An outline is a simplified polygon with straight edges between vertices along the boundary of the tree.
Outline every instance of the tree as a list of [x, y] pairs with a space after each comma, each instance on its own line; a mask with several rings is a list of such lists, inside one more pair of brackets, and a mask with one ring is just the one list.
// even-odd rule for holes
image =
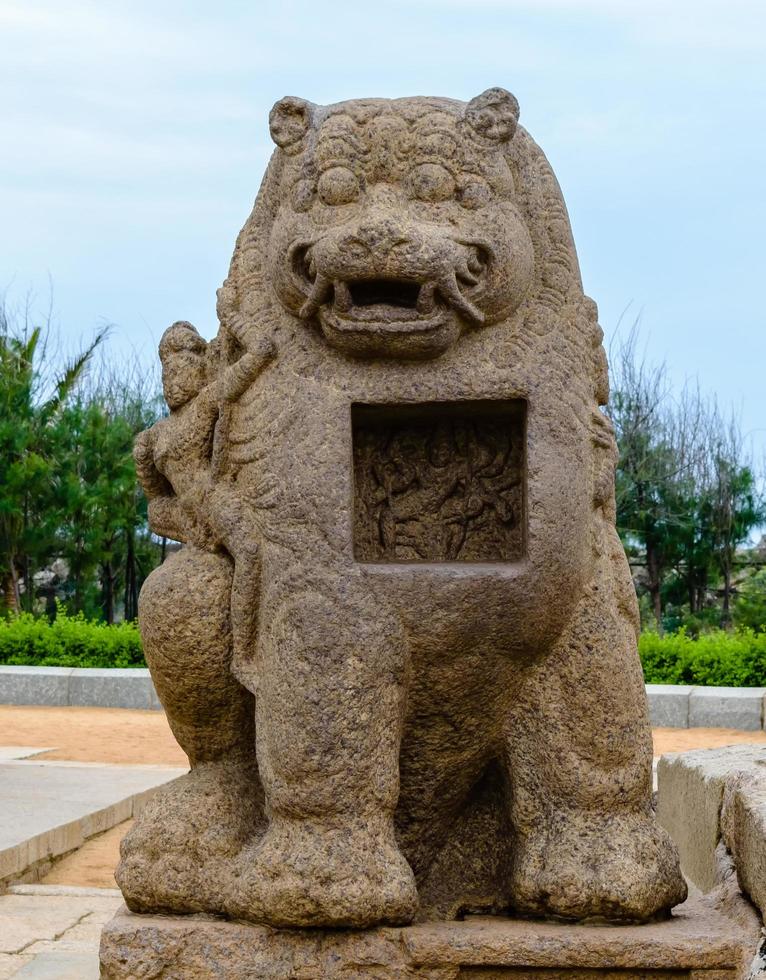
[[617, 345], [612, 367], [614, 390], [608, 411], [615, 426], [620, 456], [616, 479], [618, 529], [627, 548], [645, 561], [646, 583], [656, 624], [661, 630], [664, 600], [686, 602], [690, 615], [698, 618], [708, 607], [712, 580], [723, 581], [720, 620], [723, 625], [729, 624], [733, 569], [738, 548], [746, 541], [753, 529], [766, 520], [766, 505], [752, 463], [747, 455], [736, 417], [723, 418], [714, 399], [704, 397], [696, 385], [686, 385], [674, 397], [664, 364], [648, 364], [637, 352], [638, 326], [636, 322], [625, 340]]
[[637, 355], [638, 320], [624, 341], [617, 347], [612, 365], [613, 391], [607, 412], [614, 423], [619, 453], [619, 463], [616, 478], [617, 525], [627, 549], [641, 550], [645, 560], [647, 585], [654, 617], [659, 628], [662, 620], [662, 587], [668, 572], [680, 558], [689, 529], [693, 471], [699, 454], [700, 400], [694, 389], [685, 389], [676, 403], [671, 399], [665, 364], [653, 365]]
[[710, 541], [714, 563], [723, 580], [722, 601], [722, 625], [730, 624], [730, 605], [732, 586], [732, 576], [737, 548], [745, 542], [755, 528], [766, 520], [766, 500], [759, 489], [752, 465], [744, 450], [742, 437], [737, 419], [733, 415], [726, 421], [715, 411], [710, 432], [709, 457], [709, 472], [706, 486], [700, 494], [701, 516]]
[[100, 331], [90, 345], [66, 363], [62, 371], [52, 369], [47, 340], [47, 328], [31, 327], [28, 312], [19, 328], [4, 304], [0, 308], [0, 575], [4, 604], [13, 612], [21, 607], [20, 577], [27, 583], [27, 603], [31, 604], [31, 583], [35, 569], [41, 567], [55, 549], [55, 529], [52, 525], [51, 494], [52, 478], [55, 468], [50, 430], [75, 389], [95, 351], [106, 335], [106, 330]]
[[83, 611], [92, 616], [98, 613], [109, 623], [114, 622], [118, 601], [122, 601], [126, 620], [136, 618], [138, 590], [143, 579], [157, 562], [158, 547], [152, 540], [147, 527], [146, 501], [138, 488], [132, 456], [132, 448], [136, 433], [156, 420], [158, 398], [142, 383], [134, 384], [129, 377], [120, 381], [103, 375], [68, 405], [61, 414], [57, 428], [60, 464], [57, 480], [60, 515], [61, 553], [68, 560], [70, 571], [70, 609], [75, 612]]

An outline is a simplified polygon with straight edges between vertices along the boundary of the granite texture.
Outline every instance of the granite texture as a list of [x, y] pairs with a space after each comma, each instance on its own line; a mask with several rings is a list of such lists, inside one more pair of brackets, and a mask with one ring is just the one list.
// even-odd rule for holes
[[649, 705], [650, 719], [653, 726], [662, 727], [689, 728], [689, 698], [694, 688], [687, 685], [655, 684], [646, 684]]
[[741, 888], [759, 910], [762, 916], [766, 919], [766, 752], [763, 757], [748, 771], [735, 774], [725, 786], [721, 817], [722, 839], [733, 859]]
[[102, 980], [132, 980], [136, 977], [162, 977], [166, 980], [211, 980], [222, 976], [254, 980], [464, 980], [587, 980], [741, 980], [756, 951], [757, 934], [732, 922], [711, 904], [687, 904], [669, 921], [638, 926], [577, 925], [476, 917], [460, 922], [355, 931], [274, 930], [254, 925], [216, 922], [203, 917], [167, 918], [134, 915], [122, 909], [104, 929], [101, 941]]
[[584, 295], [564, 201], [546, 158], [518, 122], [518, 102], [503, 89], [491, 89], [467, 103], [437, 98], [365, 99], [323, 107], [290, 96], [275, 104], [269, 124], [277, 148], [218, 297], [219, 335], [209, 344], [185, 321], [170, 326], [159, 347], [169, 415], [139, 437], [135, 455], [154, 531], [185, 542], [144, 584], [139, 613], [147, 660], [174, 733], [192, 761], [192, 773], [152, 801], [124, 843], [117, 878], [130, 909], [143, 912], [210, 912], [278, 927], [395, 925], [475, 911], [646, 920], [683, 901], [686, 894], [675, 847], [652, 815], [651, 731], [637, 647], [638, 612], [629, 570], [615, 527], [613, 431], [601, 408], [608, 396], [606, 362], [595, 304]]
[[750, 731], [761, 731], [764, 726], [764, 699], [766, 688], [695, 687], [690, 693], [689, 702], [689, 727], [722, 727]]
[[733, 856], [741, 887], [761, 910], [766, 913], [766, 758], [766, 747], [758, 745], [738, 745], [715, 749], [698, 750], [662, 756], [658, 765], [658, 819], [678, 844], [684, 873], [701, 890], [706, 891], [715, 886], [719, 876], [716, 848], [721, 840]]

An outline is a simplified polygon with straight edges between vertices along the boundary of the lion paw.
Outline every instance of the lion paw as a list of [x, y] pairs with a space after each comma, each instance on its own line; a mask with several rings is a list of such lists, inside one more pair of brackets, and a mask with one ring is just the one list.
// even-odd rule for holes
[[318, 926], [339, 927], [367, 927], [376, 924], [407, 924], [414, 918], [418, 903], [414, 875], [395, 843], [392, 829], [378, 833], [371, 832], [369, 828], [320, 827], [307, 821], [275, 820], [260, 845], [243, 850], [238, 863], [235, 898], [227, 910], [229, 915], [280, 927]]
[[203, 912], [222, 914], [226, 897], [231, 890], [231, 869], [235, 856], [264, 829], [261, 792], [255, 765], [232, 760], [203, 763], [165, 787], [153, 797], [121, 844], [121, 858], [115, 876], [129, 909], [138, 912], [186, 913]]
[[676, 848], [666, 832], [649, 816], [642, 814], [611, 816], [586, 811], [560, 812], [540, 836], [520, 841], [514, 860], [511, 881], [512, 905], [518, 912], [537, 915], [549, 915], [578, 920], [594, 917], [617, 921], [644, 921], [662, 914], [686, 899], [687, 888], [681, 873]]

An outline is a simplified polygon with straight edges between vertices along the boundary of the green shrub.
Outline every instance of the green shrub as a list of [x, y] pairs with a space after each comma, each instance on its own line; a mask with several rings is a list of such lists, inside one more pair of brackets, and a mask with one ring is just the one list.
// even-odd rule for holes
[[643, 632], [639, 641], [639, 648], [645, 679], [649, 683], [690, 684], [704, 686], [734, 686], [739, 687], [766, 686], [766, 634], [746, 627], [733, 632], [713, 630], [693, 638], [683, 628], [676, 632], [661, 636], [655, 632]]
[[734, 622], [737, 627], [748, 627], [758, 632], [763, 632], [766, 627], [766, 568], [761, 568], [738, 586], [738, 596], [734, 602], [733, 613]]
[[58, 615], [52, 623], [25, 612], [6, 619], [0, 618], [0, 664], [13, 665], [81, 667], [146, 667], [137, 624], [128, 622], [110, 626], [103, 623], [86, 620], [83, 615], [69, 616], [59, 607]]
[[[6, 619], [0, 618], [0, 664], [78, 667], [123, 667], [146, 666], [136, 623], [124, 623], [112, 626], [87, 620], [81, 615], [71, 617], [60, 609], [53, 624], [25, 613]], [[757, 632], [750, 628], [742, 628], [733, 633], [716, 629], [693, 638], [683, 628], [676, 632], [663, 635], [650, 631], [643, 632], [638, 643], [645, 679], [649, 683], [690, 684], [704, 686], [766, 686], [766, 632]]]

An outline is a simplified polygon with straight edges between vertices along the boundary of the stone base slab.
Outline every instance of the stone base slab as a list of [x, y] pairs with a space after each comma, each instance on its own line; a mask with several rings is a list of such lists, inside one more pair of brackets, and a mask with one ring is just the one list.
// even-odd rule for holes
[[403, 928], [380, 928], [368, 930], [279, 930], [199, 916], [171, 917], [134, 915], [123, 907], [103, 929], [100, 952], [102, 980], [132, 980], [161, 977], [165, 980], [371, 980], [564, 980], [682, 980], [737, 980], [745, 976], [755, 949], [740, 927], [714, 909], [690, 902], [678, 909], [672, 920], [645, 925], [621, 926], [560, 924], [474, 916], [462, 922], [430, 923]]

